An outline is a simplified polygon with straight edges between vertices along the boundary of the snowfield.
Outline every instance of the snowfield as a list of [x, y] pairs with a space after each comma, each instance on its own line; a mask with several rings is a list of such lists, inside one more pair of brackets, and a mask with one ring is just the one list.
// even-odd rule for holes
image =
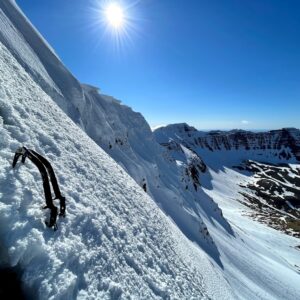
[[300, 292], [299, 282], [300, 276], [300, 252], [298, 247], [300, 243], [299, 239], [292, 237], [261, 224], [248, 217], [253, 211], [242, 204], [244, 200], [240, 192], [241, 190], [238, 183], [243, 182], [245, 183], [249, 181], [249, 177], [239, 173], [225, 166], [224, 169], [216, 171], [212, 169], [202, 177], [202, 182], [205, 193], [211, 196], [220, 206], [226, 219], [230, 220], [230, 223], [235, 233], [235, 239], [226, 239], [215, 229], [208, 227], [211, 233], [221, 254], [222, 261], [225, 267], [224, 270], [225, 275], [237, 288], [239, 292], [239, 298], [250, 299], [295, 299], [299, 298]]
[[185, 124], [175, 124], [157, 129], [154, 133], [158, 141], [167, 148], [174, 144], [184, 145], [202, 158], [207, 167], [207, 172], [201, 175], [200, 180], [203, 192], [214, 200], [222, 210], [224, 216], [230, 223], [235, 238], [229, 238], [215, 226], [211, 226], [204, 215], [204, 222], [208, 225], [208, 229], [219, 251], [224, 270], [225, 276], [238, 294], [238, 298], [253, 299], [286, 299], [299, 298], [299, 294], [300, 264], [299, 239], [289, 236], [257, 222], [249, 217], [255, 212], [243, 204], [245, 200], [241, 193], [243, 190], [240, 185], [246, 186], [254, 180], [247, 171], [238, 172], [233, 166], [238, 166], [246, 159], [253, 159], [273, 163], [293, 163], [288, 165], [295, 170], [299, 170], [300, 166], [293, 156], [289, 161], [280, 158], [275, 154], [281, 150], [262, 151], [259, 147], [247, 150], [243, 148], [230, 150], [221, 148], [212, 151], [206, 147], [195, 143], [195, 138], [199, 137], [210, 140], [208, 133], [200, 132]]
[[[247, 176], [224, 166], [221, 157], [216, 157], [204, 150], [201, 154], [208, 168], [195, 152], [181, 145], [174, 145], [174, 151], [167, 151], [156, 142], [155, 137], [143, 116], [109, 96], [102, 95], [97, 88], [79, 83], [65, 67], [58, 57], [33, 27], [12, 0], [0, 0], [0, 267], [15, 267], [20, 274], [24, 292], [29, 299], [264, 299], [299, 299], [300, 261], [299, 240], [276, 231], [247, 217], [250, 210], [240, 203], [239, 183], [248, 180]], [[22, 145], [35, 150], [49, 159], [56, 173], [61, 189], [67, 200], [66, 218], [58, 218], [58, 231], [47, 228], [44, 221], [49, 218], [48, 211], [41, 209], [45, 202], [40, 173], [29, 160], [12, 170], [12, 160], [16, 149]], [[245, 156], [246, 150], [227, 155], [227, 160], [236, 161]], [[199, 183], [195, 182], [195, 167], [198, 171]]]

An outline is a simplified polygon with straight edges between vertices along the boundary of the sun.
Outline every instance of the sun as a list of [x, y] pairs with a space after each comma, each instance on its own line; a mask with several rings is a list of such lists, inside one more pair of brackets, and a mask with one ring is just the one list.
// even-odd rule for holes
[[105, 10], [105, 14], [108, 24], [111, 26], [115, 29], [121, 29], [124, 24], [124, 14], [123, 10], [121, 6], [115, 3], [109, 3]]
[[137, 33], [141, 31], [138, 25], [141, 19], [138, 16], [138, 10], [137, 6], [140, 0], [95, 0], [89, 1], [95, 5], [90, 7], [91, 15], [93, 19], [92, 29], [96, 31], [95, 37], [97, 38], [97, 46], [104, 40], [109, 42], [109, 46], [113, 46], [114, 50], [120, 52], [121, 48], [130, 47], [135, 46], [134, 40], [137, 36]]

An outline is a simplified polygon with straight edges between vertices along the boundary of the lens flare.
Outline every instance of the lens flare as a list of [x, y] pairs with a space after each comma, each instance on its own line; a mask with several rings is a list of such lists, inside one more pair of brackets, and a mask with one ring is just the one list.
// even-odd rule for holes
[[89, 8], [91, 19], [93, 19], [89, 26], [93, 32], [93, 37], [95, 37], [95, 47], [109, 47], [110, 51], [114, 50], [119, 53], [127, 48], [135, 46], [135, 41], [137, 37], [140, 37], [141, 31], [141, 25], [142, 19], [138, 9], [139, 0], [93, 0], [92, 4]]
[[124, 24], [124, 14], [123, 9], [119, 5], [115, 3], [112, 3], [108, 5], [105, 10], [105, 15], [109, 25], [116, 29], [121, 28]]

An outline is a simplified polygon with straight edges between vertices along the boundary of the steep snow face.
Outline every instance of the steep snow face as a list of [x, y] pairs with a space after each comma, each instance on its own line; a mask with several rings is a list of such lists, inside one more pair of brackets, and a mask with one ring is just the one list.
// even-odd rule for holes
[[[188, 241], [145, 193], [126, 173], [122, 168], [118, 165], [74, 124], [33, 80], [5, 46], [0, 42], [0, 137], [0, 215], [1, 265], [17, 266], [23, 271], [22, 280], [29, 297], [33, 299], [107, 299], [148, 298], [180, 299], [233, 298], [230, 288], [224, 279], [218, 266], [213, 266], [205, 253]], [[28, 145], [49, 158], [55, 170], [63, 192], [67, 199], [67, 217], [58, 221], [58, 231], [47, 229], [44, 222], [46, 212], [41, 209], [44, 203], [42, 184], [38, 170], [29, 161], [13, 170], [11, 166], [14, 151], [22, 144]]]
[[[164, 159], [162, 147], [157, 144], [148, 124], [140, 114], [134, 112], [128, 107], [109, 96], [99, 94], [98, 89], [87, 85], [81, 85], [63, 65], [58, 58], [15, 5], [12, 1], [0, 1], [1, 14], [0, 25], [0, 39], [7, 47], [15, 58], [24, 68], [32, 78], [68, 115], [78, 125], [100, 146], [120, 164], [135, 180], [173, 219], [186, 236], [208, 250], [215, 247], [201, 216], [202, 212], [211, 214], [213, 219], [228, 228], [229, 226], [222, 216], [216, 204], [212, 202], [210, 198], [199, 193], [192, 188], [195, 180], [192, 175], [192, 170], [187, 173], [182, 171], [194, 167], [184, 166], [182, 170], [176, 166], [176, 162]], [[218, 257], [218, 252], [215, 248], [213, 256]]]
[[163, 148], [156, 142], [149, 126], [141, 114], [134, 112], [129, 108], [111, 97], [99, 94], [97, 89], [83, 84], [87, 104], [81, 112], [83, 126], [90, 136], [132, 176], [135, 180], [160, 206], [175, 222], [185, 235], [204, 249], [219, 263], [219, 254], [203, 220], [202, 216], [207, 215], [209, 220], [213, 220], [223, 226], [226, 231], [231, 232], [230, 226], [222, 216], [219, 208], [208, 196], [197, 190], [198, 182], [195, 189], [195, 178], [192, 166], [192, 159], [188, 159], [179, 167], [174, 159], [166, 154]]
[[182, 180], [186, 185], [186, 190], [190, 189], [190, 182], [196, 191], [201, 187], [200, 174], [206, 172], [206, 166], [202, 160], [195, 152], [172, 140], [166, 146], [168, 150], [167, 154], [175, 161], [178, 168], [182, 170], [182, 175], [183, 173]]
[[[82, 86], [75, 80], [27, 21], [12, 1], [0, 1], [1, 25], [1, 120], [1, 214], [2, 264], [19, 265], [24, 272], [22, 279], [26, 288], [37, 291], [35, 296], [45, 299], [84, 297], [105, 298], [131, 295], [140, 298], [167, 298], [220, 297], [222, 289], [226, 291], [225, 298], [232, 294], [217, 267], [212, 266], [204, 251], [190, 246], [185, 237], [181, 235], [170, 220], [153, 204], [144, 191], [128, 178], [123, 169], [117, 166], [62, 113], [58, 107], [51, 102], [53, 100], [78, 124], [106, 150], [111, 150], [115, 157], [133, 176], [139, 184], [146, 187], [149, 194], [162, 205], [186, 236], [200, 245], [219, 263], [219, 254], [201, 217], [200, 201], [194, 205], [192, 196], [187, 204], [174, 186], [179, 173], [175, 163], [168, 163], [161, 157], [163, 150], [154, 140], [148, 125], [140, 114], [135, 113], [109, 96], [99, 95], [95, 88], [86, 85]], [[44, 202], [38, 173], [30, 163], [13, 172], [10, 167], [13, 153], [22, 143], [46, 155], [53, 163], [68, 200], [68, 217], [59, 223], [59, 235], [45, 230], [44, 213], [39, 207]], [[209, 196], [202, 199], [211, 213], [225, 228], [230, 228]], [[163, 162], [165, 177], [161, 181], [156, 160]], [[127, 152], [115, 146], [128, 146]], [[201, 273], [204, 268], [207, 273], [204, 279]], [[219, 287], [214, 287], [216, 277]]]
[[[240, 212], [236, 207], [223, 205], [239, 195], [235, 182], [235, 175], [225, 168], [215, 173], [211, 170], [203, 173], [205, 166], [197, 152], [177, 142], [179, 152], [167, 153], [156, 143], [148, 126], [143, 117], [109, 96], [102, 95], [93, 87], [80, 84], [63, 66], [53, 51], [49, 48], [16, 7], [13, 1], [0, 0], [1, 63], [0, 122], [1, 137], [0, 144], [0, 218], [1, 262], [10, 265], [16, 265], [24, 271], [22, 278], [26, 288], [35, 291], [31, 298], [52, 299], [65, 299], [84, 298], [89, 299], [130, 298], [197, 299], [201, 298], [224, 299], [296, 299], [300, 293], [298, 285], [299, 277], [297, 268], [300, 264], [297, 239], [278, 235], [262, 225], [253, 224], [237, 218], [231, 212]], [[68, 201], [67, 218], [59, 221], [59, 231], [55, 233], [45, 228], [44, 221], [45, 216], [40, 207], [44, 202], [39, 172], [29, 163], [11, 171], [11, 161], [14, 150], [24, 143], [47, 156], [53, 164]], [[231, 221], [230, 227], [212, 198], [218, 201]], [[98, 145], [118, 161], [121, 168], [100, 149]], [[97, 145], [79, 128], [75, 126], [71, 119], [96, 141]], [[159, 209], [142, 189], [159, 203]], [[164, 210], [172, 219], [167, 218], [160, 208]], [[125, 170], [134, 178], [135, 182], [126, 174]], [[194, 176], [200, 183], [195, 186]]]
[[83, 97], [83, 92], [80, 84], [64, 66], [54, 52], [45, 41], [32, 26], [28, 20], [18, 8], [13, 0], [0, 0], [0, 40], [10, 51], [15, 58], [27, 72], [30, 76], [47, 94], [52, 97], [63, 110], [78, 124], [80, 124], [80, 116], [78, 110], [84, 104]]

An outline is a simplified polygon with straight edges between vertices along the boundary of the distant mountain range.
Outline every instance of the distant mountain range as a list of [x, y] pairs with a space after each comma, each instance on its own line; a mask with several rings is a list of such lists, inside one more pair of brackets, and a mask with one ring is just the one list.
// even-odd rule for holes
[[249, 156], [256, 155], [260, 155], [266, 152], [278, 159], [277, 161], [300, 161], [300, 130], [295, 128], [286, 128], [264, 132], [253, 132], [241, 130], [219, 131], [202, 132], [186, 124], [174, 124], [155, 130], [155, 135], [159, 144], [166, 144], [171, 140], [180, 141], [185, 144], [198, 149], [206, 149], [211, 151], [234, 150], [246, 150], [250, 152]]

